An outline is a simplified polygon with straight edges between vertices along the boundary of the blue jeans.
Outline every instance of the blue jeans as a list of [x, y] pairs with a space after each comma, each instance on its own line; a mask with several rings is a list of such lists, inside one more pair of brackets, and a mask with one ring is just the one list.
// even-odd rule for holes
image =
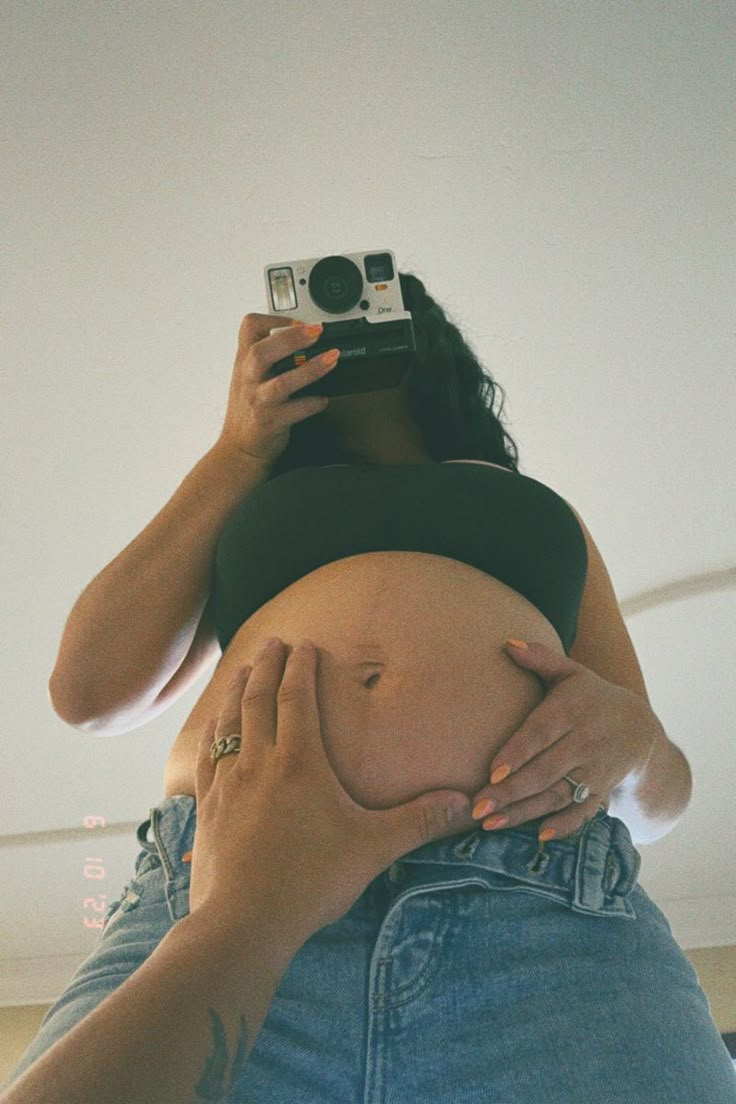
[[[536, 835], [540, 821], [495, 832], [475, 831], [422, 846], [401, 858], [372, 882], [345, 917], [315, 933], [291, 960], [235, 1092], [227, 1100], [233, 1104], [415, 1104], [736, 1104], [736, 1071], [715, 1025], [697, 975], [673, 937], [668, 921], [637, 881], [641, 859], [623, 822], [601, 811], [574, 836], [549, 842], [540, 855]], [[38, 1034], [13, 1074], [11, 1082], [139, 968], [172, 926], [189, 912], [190, 865], [182, 857], [193, 848], [197, 804], [192, 796], [180, 795], [165, 798], [138, 828], [140, 847], [132, 880], [108, 909], [98, 943], [45, 1016]]]

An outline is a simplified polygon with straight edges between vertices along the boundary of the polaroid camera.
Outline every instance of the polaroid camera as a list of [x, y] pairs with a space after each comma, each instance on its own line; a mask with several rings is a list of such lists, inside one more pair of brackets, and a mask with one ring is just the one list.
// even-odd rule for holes
[[394, 253], [388, 251], [364, 252], [307, 259], [267, 265], [264, 270], [269, 313], [312, 323], [322, 322], [324, 329], [317, 342], [275, 364], [272, 373], [277, 376], [332, 348], [339, 348], [342, 352], [336, 366], [324, 377], [294, 393], [294, 397], [313, 395], [338, 395], [374, 391], [398, 386], [411, 363], [416, 347], [411, 313], [405, 310]]

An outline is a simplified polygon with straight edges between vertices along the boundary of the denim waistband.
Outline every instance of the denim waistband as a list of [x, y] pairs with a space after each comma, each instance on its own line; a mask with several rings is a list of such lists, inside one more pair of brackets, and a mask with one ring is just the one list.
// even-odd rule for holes
[[[489, 832], [480, 829], [420, 846], [392, 863], [384, 875], [396, 886], [457, 882], [461, 867], [472, 871], [472, 881], [492, 889], [508, 888], [512, 878], [515, 887], [543, 893], [584, 914], [636, 918], [628, 898], [635, 887], [642, 860], [624, 823], [601, 809], [574, 834], [539, 845], [537, 835], [540, 819], [521, 826]], [[167, 895], [173, 916], [180, 918], [187, 914], [191, 856], [196, 825], [196, 799], [189, 795], [172, 795], [150, 809], [150, 817], [139, 825], [136, 838], [147, 853], [158, 855], [165, 870]], [[146, 834], [152, 825], [154, 840], [149, 842]]]
[[461, 837], [429, 843], [402, 857], [398, 862], [400, 879], [403, 867], [443, 867], [450, 872], [457, 866], [471, 866], [476, 879], [489, 888], [502, 888], [512, 878], [516, 888], [528, 887], [555, 897], [578, 912], [607, 915], [617, 914], [635, 919], [635, 911], [627, 899], [635, 887], [641, 864], [641, 858], [624, 823], [600, 809], [595, 816], [573, 835], [540, 844], [537, 837], [541, 819], [517, 827], [494, 832], [474, 831]]

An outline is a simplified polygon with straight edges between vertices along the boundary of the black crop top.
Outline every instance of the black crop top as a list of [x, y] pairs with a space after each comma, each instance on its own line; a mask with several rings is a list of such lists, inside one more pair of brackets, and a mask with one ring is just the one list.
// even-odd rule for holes
[[587, 549], [582, 529], [567, 503], [549, 487], [528, 476], [478, 462], [447, 462], [411, 465], [345, 465], [295, 468], [259, 485], [229, 515], [217, 544], [211, 584], [212, 618], [223, 653], [240, 626], [260, 607], [300, 578], [328, 563], [358, 554], [382, 551], [409, 551], [429, 553], [462, 561], [504, 582], [532, 602], [556, 629], [567, 655], [572, 646], [587, 572]]

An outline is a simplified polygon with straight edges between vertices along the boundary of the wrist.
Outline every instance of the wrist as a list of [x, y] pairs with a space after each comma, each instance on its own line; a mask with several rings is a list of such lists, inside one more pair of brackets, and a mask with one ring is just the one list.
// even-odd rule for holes
[[314, 933], [307, 925], [297, 921], [294, 916], [274, 915], [268, 908], [258, 908], [256, 902], [242, 898], [238, 900], [231, 897], [214, 897], [198, 907], [185, 918], [191, 927], [198, 927], [203, 937], [229, 949], [234, 963], [249, 968], [254, 951], [279, 977], [285, 972], [294, 956]]
[[208, 454], [230, 470], [239, 470], [252, 477], [259, 474], [266, 478], [271, 472], [273, 466], [271, 462], [255, 456], [245, 451], [232, 441], [221, 436], [210, 449]]

